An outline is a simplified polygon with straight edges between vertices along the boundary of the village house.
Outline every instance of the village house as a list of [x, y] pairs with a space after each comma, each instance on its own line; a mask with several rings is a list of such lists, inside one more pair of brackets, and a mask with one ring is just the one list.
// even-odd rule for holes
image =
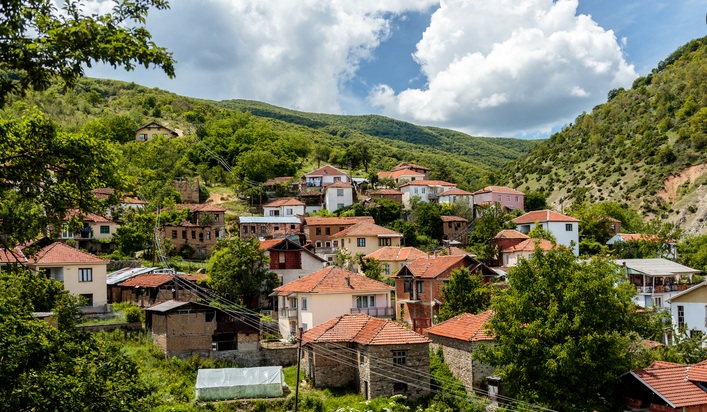
[[306, 374], [312, 380], [314, 387], [345, 387], [353, 384], [366, 399], [396, 395], [403, 395], [411, 400], [418, 400], [430, 394], [430, 383], [429, 340], [391, 320], [371, 317], [364, 314], [352, 314], [336, 317], [304, 333], [302, 341]]
[[188, 178], [184, 177], [181, 177], [174, 180], [174, 188], [180, 195], [182, 203], [200, 203], [199, 188], [199, 177]]
[[84, 297], [86, 301], [86, 306], [91, 307], [96, 311], [105, 311], [107, 302], [106, 276], [108, 262], [94, 255], [66, 245], [60, 242], [54, 242], [46, 238], [44, 238], [23, 249], [23, 254], [27, 255], [27, 263], [29, 268], [45, 275], [63, 284], [63, 288], [72, 294]]
[[411, 198], [416, 197], [423, 202], [435, 202], [438, 200], [438, 196], [449, 189], [456, 188], [456, 184], [451, 183], [438, 180], [417, 180], [403, 184], [398, 188], [403, 193], [402, 198], [403, 204], [406, 209], [410, 208]]
[[452, 205], [456, 202], [460, 202], [473, 208], [474, 202], [474, 198], [473, 193], [462, 190], [458, 188], [454, 187], [446, 190], [438, 195], [438, 203], [443, 204], [452, 204]]
[[324, 190], [324, 208], [331, 213], [345, 207], [350, 206], [354, 203], [354, 189], [352, 184], [347, 182], [335, 182], [328, 186]]
[[707, 361], [694, 364], [682, 364], [660, 361], [656, 361], [646, 368], [632, 370], [621, 376], [622, 387], [621, 392], [625, 399], [627, 410], [659, 412], [704, 412], [707, 408]]
[[405, 162], [401, 162], [392, 169], [393, 173], [400, 170], [409, 170], [415, 172], [420, 173], [424, 175], [423, 179], [429, 179], [429, 175], [430, 169], [424, 166]]
[[16, 247], [12, 249], [0, 248], [0, 272], [5, 267], [23, 265], [27, 265], [27, 257], [24, 255], [19, 247]]
[[383, 199], [387, 199], [402, 204], [402, 198], [403, 192], [396, 189], [388, 189], [382, 188], [384, 189], [377, 189], [369, 192], [368, 194], [372, 200], [374, 198]]
[[301, 216], [305, 214], [305, 204], [297, 199], [292, 197], [285, 198], [277, 199], [263, 205], [263, 216]]
[[474, 204], [475, 206], [480, 205], [499, 204], [505, 211], [518, 210], [524, 211], [524, 193], [504, 186], [487, 186], [473, 193]]
[[444, 304], [442, 297], [443, 285], [448, 282], [453, 270], [459, 268], [467, 268], [471, 273], [481, 275], [484, 282], [488, 282], [498, 274], [470, 255], [449, 255], [447, 256], [434, 256], [418, 259], [403, 268], [396, 274], [392, 276], [395, 280], [396, 302], [399, 306], [400, 315], [399, 319], [409, 325], [419, 333], [432, 326], [435, 315], [439, 312], [440, 306]]
[[277, 299], [279, 329], [282, 336], [287, 337], [293, 335], [301, 326], [305, 331], [324, 322], [334, 316], [353, 313], [364, 313], [372, 316], [390, 318], [394, 317], [394, 312], [391, 294], [393, 288], [383, 283], [349, 271], [336, 266], [329, 266], [276, 288], [270, 296]]
[[161, 236], [170, 240], [177, 251], [180, 252], [186, 247], [191, 248], [193, 256], [199, 259], [204, 259], [211, 255], [213, 249], [219, 238], [226, 237], [225, 228], [225, 209], [211, 204], [179, 204], [174, 207], [180, 209], [189, 209], [189, 214], [188, 219], [177, 225], [169, 223], [161, 225]]
[[375, 224], [371, 222], [360, 222], [330, 236], [331, 242], [339, 242], [340, 247], [345, 249], [350, 253], [352, 257], [361, 254], [364, 256], [372, 253], [382, 247], [387, 246], [400, 247], [403, 235], [390, 229]]
[[326, 260], [318, 256], [309, 250], [287, 238], [261, 240], [259, 245], [260, 249], [269, 257], [270, 262], [269, 267], [271, 271], [276, 273], [281, 284], [287, 284], [303, 276], [317, 271], [327, 264]]
[[656, 235], [637, 234], [617, 233], [609, 239], [606, 244], [615, 248], [619, 245], [624, 245], [630, 243], [654, 243], [656, 244], [661, 243], [662, 257], [668, 259], [675, 260], [677, 256], [677, 243], [671, 240], [663, 241]]
[[487, 380], [495, 371], [493, 367], [474, 358], [473, 352], [482, 345], [491, 345], [494, 339], [492, 334], [488, 329], [486, 325], [493, 315], [493, 311], [487, 311], [480, 314], [463, 313], [429, 328], [423, 331], [431, 342], [431, 349], [441, 348], [445, 362], [454, 376], [463, 383], [467, 392], [477, 391], [486, 386]]
[[241, 239], [247, 239], [252, 237], [256, 237], [261, 239], [287, 237], [288, 236], [299, 236], [302, 232], [302, 222], [299, 217], [291, 216], [242, 216], [238, 218], [239, 220], [239, 235]]
[[[119, 200], [118, 207], [125, 211], [126, 210], [134, 210], [143, 209], [148, 203], [130, 195], [123, 195]], [[109, 188], [97, 188], [90, 190], [96, 199], [104, 201], [110, 197], [115, 195], [115, 189]], [[103, 213], [109, 216], [112, 214], [110, 208]]]
[[654, 307], [662, 309], [671, 308], [668, 299], [689, 288], [693, 284], [692, 275], [700, 273], [700, 271], [663, 258], [654, 258], [650, 259], [618, 259], [614, 261], [625, 280], [636, 286], [638, 294], [632, 299], [638, 306], [646, 308]]
[[181, 135], [178, 129], [173, 130], [162, 125], [153, 120], [150, 122], [142, 126], [135, 131], [136, 141], [144, 142], [160, 136], [167, 138], [174, 137], [178, 137]]
[[324, 187], [337, 182], [350, 182], [349, 176], [344, 172], [328, 164], [304, 175], [305, 177], [305, 186], [309, 188], [315, 188]]
[[278, 186], [284, 188], [287, 192], [291, 193], [295, 193], [299, 191], [300, 186], [300, 182], [296, 180], [291, 176], [286, 176], [282, 177], [277, 177], [269, 179], [263, 184], [264, 189], [268, 192], [278, 193]]
[[465, 246], [468, 242], [468, 220], [458, 216], [440, 216], [443, 228], [443, 233], [442, 240], [451, 245], [458, 245]]
[[546, 239], [528, 238], [516, 244], [507, 247], [501, 250], [501, 262], [503, 262], [502, 266], [509, 268], [518, 265], [521, 259], [528, 259], [538, 250], [546, 252], [558, 247]]
[[579, 220], [569, 216], [549, 210], [540, 210], [527, 213], [512, 220], [517, 226], [517, 230], [522, 233], [527, 234], [537, 225], [541, 226], [545, 230], [552, 234], [555, 238], [558, 244], [571, 248], [575, 256], [579, 256], [579, 243], [578, 226]]
[[339, 240], [333, 241], [329, 237], [355, 224], [363, 221], [374, 222], [373, 216], [362, 216], [360, 217], [304, 217], [305, 234], [308, 242], [314, 247], [315, 253], [329, 261], [333, 261], [333, 256], [336, 250], [339, 246]]
[[[107, 279], [108, 293], [108, 303], [128, 302], [142, 308], [149, 307], [171, 300], [176, 300], [184, 302], [191, 301], [197, 301], [198, 296], [194, 291], [196, 280], [205, 278], [207, 274], [199, 274], [191, 275], [171, 273], [164, 273], [164, 270], [158, 270], [157, 273], [141, 273], [116, 283], [112, 281], [110, 274]], [[185, 282], [193, 282], [194, 286], [186, 287]]]
[[397, 184], [401, 184], [412, 181], [419, 180], [423, 180], [426, 178], [424, 173], [422, 173], [409, 169], [398, 169], [400, 170], [390, 171], [391, 172], [384, 171], [378, 172], [377, 175], [379, 179], [391, 179]]
[[187, 358], [194, 355], [205, 358], [223, 357], [224, 353], [235, 351], [255, 351], [259, 349], [259, 320], [257, 315], [241, 314], [237, 315], [202, 303], [194, 302], [182, 302], [171, 300], [145, 309], [146, 318], [145, 325], [156, 345], [169, 357]]
[[364, 256], [364, 259], [374, 259], [383, 265], [383, 275], [388, 276], [396, 273], [404, 266], [411, 263], [416, 259], [430, 256], [425, 252], [414, 247], [386, 246], [380, 248], [377, 250]]
[[[110, 253], [114, 248], [110, 241], [113, 235], [120, 225], [107, 217], [92, 213], [80, 212], [76, 210], [71, 210], [64, 219], [59, 238], [64, 243], [69, 239], [75, 240], [79, 248], [95, 253], [99, 252], [104, 253]], [[73, 231], [69, 229], [69, 222], [74, 219], [78, 219], [82, 225], [77, 232]]]
[[673, 329], [677, 331], [686, 330], [689, 337], [707, 336], [707, 282], [702, 282], [678, 293], [667, 299], [670, 306], [670, 310], [672, 319]]

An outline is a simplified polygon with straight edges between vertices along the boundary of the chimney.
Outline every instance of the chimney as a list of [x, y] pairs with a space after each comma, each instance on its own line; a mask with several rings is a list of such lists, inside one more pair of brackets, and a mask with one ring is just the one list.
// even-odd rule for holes
[[346, 286], [351, 289], [352, 287], [350, 281], [350, 277], [348, 276], [345, 277]]

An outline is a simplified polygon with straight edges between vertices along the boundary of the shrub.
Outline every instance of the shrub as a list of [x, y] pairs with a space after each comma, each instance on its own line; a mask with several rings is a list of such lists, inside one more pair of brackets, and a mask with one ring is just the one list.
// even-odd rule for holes
[[123, 310], [127, 322], [142, 322], [144, 318], [144, 312], [139, 308], [135, 306], [129, 306]]

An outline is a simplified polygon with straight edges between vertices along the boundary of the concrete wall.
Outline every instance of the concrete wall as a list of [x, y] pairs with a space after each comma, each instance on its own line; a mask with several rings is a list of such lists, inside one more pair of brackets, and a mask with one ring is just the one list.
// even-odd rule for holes
[[[52, 267], [63, 267], [64, 289], [75, 295], [86, 294], [93, 294], [93, 306], [98, 306], [108, 304], [107, 294], [106, 277], [106, 270], [107, 262], [100, 264], [69, 264], [50, 266], [40, 266], [41, 269]], [[88, 282], [79, 282], [79, 268], [92, 268], [92, 281]]]
[[[579, 256], [578, 222], [549, 222], [547, 225], [548, 230], [555, 236], [557, 243], [569, 247], [573, 241], [574, 243], [573, 251], [575, 256]], [[571, 225], [572, 229], [571, 231], [566, 231], [566, 225]]]
[[460, 340], [429, 334], [428, 337], [432, 342], [431, 346], [434, 351], [441, 346], [443, 352], [445, 364], [447, 364], [453, 375], [463, 383], [467, 391], [472, 391], [485, 385], [486, 377], [494, 375], [495, 369], [491, 365], [485, 364], [473, 359], [472, 352], [477, 349], [480, 345], [486, 345], [491, 344], [486, 342], [465, 342]]
[[[353, 188], [332, 188], [326, 190], [324, 202], [326, 207], [329, 212], [333, 212], [339, 209], [339, 208], [349, 206], [353, 204]], [[342, 190], [343, 192], [342, 196], [337, 196], [338, 190]], [[339, 207], [338, 204], [342, 204], [344, 206]]]

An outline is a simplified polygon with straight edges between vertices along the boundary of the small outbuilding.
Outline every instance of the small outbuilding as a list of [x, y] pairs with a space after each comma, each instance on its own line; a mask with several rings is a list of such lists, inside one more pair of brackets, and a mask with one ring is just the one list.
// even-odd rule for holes
[[196, 381], [196, 401], [213, 401], [246, 398], [266, 398], [283, 396], [284, 378], [282, 366], [270, 366], [266, 367], [242, 368], [199, 369]]

